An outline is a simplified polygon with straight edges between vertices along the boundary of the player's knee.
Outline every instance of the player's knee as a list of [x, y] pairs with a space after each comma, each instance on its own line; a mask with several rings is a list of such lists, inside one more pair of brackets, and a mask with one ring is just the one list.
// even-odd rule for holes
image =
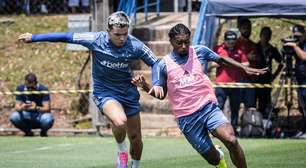
[[226, 136], [225, 140], [225, 144], [229, 145], [231, 147], [236, 147], [238, 145], [238, 141], [236, 137], [233, 135], [229, 135], [227, 136]]
[[115, 127], [125, 127], [127, 122], [127, 119], [124, 117], [120, 117], [122, 118], [117, 118], [113, 120], [113, 123]]

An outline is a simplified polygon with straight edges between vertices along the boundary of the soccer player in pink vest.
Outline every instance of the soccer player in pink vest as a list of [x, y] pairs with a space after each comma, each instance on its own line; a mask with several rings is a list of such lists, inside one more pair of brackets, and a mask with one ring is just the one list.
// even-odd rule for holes
[[[245, 66], [228, 57], [221, 57], [205, 46], [201, 45], [194, 46], [190, 46], [190, 31], [184, 24], [178, 24], [170, 30], [169, 34], [170, 42], [173, 47], [173, 51], [163, 58], [156, 66], [158, 74], [158, 80], [152, 82], [156, 89], [151, 89], [150, 85], [146, 82], [143, 76], [139, 75], [133, 78], [132, 83], [142, 88], [151, 95], [160, 99], [164, 99], [167, 92], [170, 102], [172, 112], [177, 119], [179, 127], [189, 142], [198, 153], [211, 164], [219, 168], [227, 168], [223, 153], [220, 149], [215, 147], [212, 142], [208, 132], [223, 142], [229, 151], [234, 165], [239, 168], [246, 168], [247, 166], [244, 153], [235, 136], [233, 128], [223, 113], [218, 106], [217, 100], [213, 90], [211, 82], [204, 71], [208, 61], [213, 61], [222, 66], [227, 65], [237, 68], [248, 74], [257, 75], [266, 73], [266, 69], [256, 69]], [[158, 89], [155, 87], [161, 87]]]

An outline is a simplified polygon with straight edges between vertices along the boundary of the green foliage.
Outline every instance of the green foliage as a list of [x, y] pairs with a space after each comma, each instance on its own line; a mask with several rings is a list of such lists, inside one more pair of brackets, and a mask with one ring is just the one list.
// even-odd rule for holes
[[5, 82], [6, 86], [9, 90], [14, 90], [17, 84], [23, 83], [24, 75], [30, 72], [36, 73], [40, 82], [48, 86], [53, 89], [70, 89], [75, 88], [77, 76], [81, 66], [86, 59], [88, 54], [85, 52], [73, 52], [65, 50], [66, 44], [60, 43], [34, 43], [26, 44], [16, 42], [19, 35], [26, 32], [35, 33], [62, 32], [67, 31], [67, 16], [26, 16], [22, 15], [20, 16], [13, 16], [9, 18], [6, 18], [14, 21], [14, 23], [9, 25], [0, 25], [0, 70], [1, 74], [0, 78], [0, 82]]
[[[273, 45], [280, 49], [282, 46], [281, 39], [290, 35], [292, 35], [291, 32], [291, 28], [294, 24], [298, 24], [305, 25], [306, 27], [306, 21], [300, 20], [290, 19], [268, 18], [251, 18], [252, 26], [252, 33], [250, 39], [257, 43], [259, 40], [259, 36], [261, 28], [267, 26], [271, 28], [272, 32], [272, 37], [271, 41], [272, 45]], [[218, 39], [218, 43], [219, 43], [223, 42], [223, 37], [224, 32], [228, 29], [238, 29], [236, 25], [236, 19], [231, 19], [223, 26], [222, 31]]]

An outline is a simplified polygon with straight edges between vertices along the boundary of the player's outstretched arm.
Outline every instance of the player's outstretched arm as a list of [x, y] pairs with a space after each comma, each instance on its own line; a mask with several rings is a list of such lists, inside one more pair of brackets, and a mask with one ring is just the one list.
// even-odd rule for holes
[[141, 73], [140, 75], [136, 75], [132, 80], [131, 83], [132, 83], [136, 86], [141, 87], [141, 88], [152, 96], [156, 98], [161, 99], [161, 100], [165, 98], [165, 94], [163, 94], [167, 92], [165, 91], [164, 90], [162, 86], [153, 86], [153, 87], [148, 83], [146, 81], [143, 75]]
[[50, 42], [65, 42], [69, 43], [73, 42], [73, 33], [68, 32], [65, 32], [61, 33], [54, 33], [40, 34], [36, 34], [26, 33], [22, 34], [18, 37], [18, 41], [29, 43], [34, 42], [45, 42], [43, 41]]
[[246, 74], [251, 75], [261, 75], [266, 73], [268, 69], [269, 68], [264, 68], [260, 69], [252, 68], [244, 65], [236, 61], [231, 58], [227, 57], [218, 57], [220, 58], [216, 60], [217, 63], [222, 66], [230, 66], [240, 69], [246, 73]]

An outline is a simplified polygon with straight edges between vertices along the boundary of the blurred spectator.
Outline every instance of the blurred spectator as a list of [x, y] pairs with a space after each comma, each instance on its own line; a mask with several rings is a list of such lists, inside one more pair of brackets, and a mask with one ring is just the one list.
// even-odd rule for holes
[[[295, 74], [297, 82], [300, 85], [305, 85], [306, 83], [306, 34], [304, 26], [300, 25], [294, 25], [292, 31], [293, 36], [298, 40], [296, 43], [292, 42], [287, 43], [284, 45], [291, 46], [294, 50], [293, 56], [294, 54], [296, 59], [295, 70]], [[300, 111], [302, 112], [304, 120], [304, 126], [303, 131], [300, 132], [295, 136], [301, 138], [306, 138], [306, 92], [306, 88], [299, 88], [299, 101]], [[305, 132], [304, 133], [304, 134], [301, 133]]]
[[[240, 36], [237, 41], [237, 46], [242, 49], [242, 50], [246, 55], [248, 59], [250, 68], [251, 67], [256, 67], [256, 61], [258, 58], [257, 54], [256, 43], [249, 39], [251, 34], [252, 28], [251, 21], [247, 18], [243, 17], [239, 17], [237, 21], [238, 23], [238, 28], [240, 32]], [[241, 91], [240, 95], [241, 99], [241, 102], [243, 102], [246, 108], [254, 107], [255, 108], [256, 107], [255, 94], [255, 89], [251, 88], [242, 88]], [[241, 82], [246, 83], [250, 83], [254, 82], [254, 77], [249, 75], [244, 75], [243, 80], [242, 78]]]
[[[16, 112], [12, 113], [10, 119], [12, 123], [18, 128], [25, 133], [25, 136], [33, 136], [32, 129], [37, 129], [37, 128], [41, 129], [40, 136], [44, 137], [47, 136], [47, 131], [52, 127], [54, 120], [53, 116], [50, 112], [50, 98], [49, 94], [23, 94], [16, 96], [16, 105], [15, 103]], [[36, 75], [32, 73], [30, 73], [25, 76], [25, 84], [20, 85], [17, 87], [17, 91], [48, 91], [48, 88], [38, 83]]]
[[[240, 63], [244, 64], [244, 65], [248, 66], [248, 61], [247, 57], [243, 51], [239, 48], [238, 48], [236, 44], [237, 40], [237, 34], [233, 31], [226, 31], [224, 35], [224, 43], [218, 46], [214, 49], [215, 52], [222, 57], [229, 57]], [[238, 115], [240, 104], [240, 89], [238, 88], [216, 88], [215, 90], [220, 109], [222, 110], [224, 109], [224, 105], [226, 101], [227, 97], [229, 97], [230, 108], [231, 112], [231, 123], [235, 131], [236, 131], [237, 126], [238, 122]], [[213, 62], [212, 67], [217, 67], [216, 79], [215, 83], [228, 83], [239, 82], [242, 78], [243, 74], [242, 73], [239, 69], [236, 69], [231, 67], [223, 66], [219, 66], [218, 64], [214, 63]]]
[[179, 1], [178, 6], [180, 12], [187, 11], [187, 2], [188, 4], [187, 0], [179, 0], [178, 3]]
[[[282, 64], [280, 64], [282, 60], [282, 57], [280, 53], [277, 48], [273, 46], [269, 43], [271, 39], [272, 35], [272, 31], [271, 31], [270, 27], [263, 27], [261, 30], [260, 35], [260, 39], [258, 43], [257, 44], [258, 60], [257, 64], [257, 68], [262, 68], [269, 67], [269, 68], [268, 72], [262, 75], [257, 77], [256, 82], [256, 83], [267, 84], [271, 84], [272, 82], [277, 76], [280, 72], [282, 68]], [[263, 118], [267, 120], [268, 114], [268, 110], [272, 110], [267, 108], [267, 107], [271, 107], [271, 93], [272, 89], [270, 88], [256, 88], [256, 98], [258, 102], [258, 110], [263, 114]], [[279, 63], [278, 66], [277, 70], [272, 74], [272, 61], [273, 59], [277, 62]]]
[[47, 1], [45, 0], [41, 0], [40, 7], [40, 12], [43, 14], [48, 14]]
[[[85, 12], [89, 10], [89, 5], [90, 7], [89, 0], [70, 0], [68, 1], [68, 5], [71, 9], [72, 14], [73, 13], [77, 13], [77, 9], [80, 7], [81, 7], [80, 10], [81, 12]], [[81, 5], [80, 3], [81, 1]]]
[[2, 14], [2, 11], [6, 9], [7, 3], [6, 1], [8, 0], [0, 0], [0, 11]]
[[[17, 9], [17, 13], [22, 13], [29, 14], [30, 12], [30, 0], [17, 0], [15, 4]], [[11, 4], [13, 3], [11, 2], [10, 2]]]

